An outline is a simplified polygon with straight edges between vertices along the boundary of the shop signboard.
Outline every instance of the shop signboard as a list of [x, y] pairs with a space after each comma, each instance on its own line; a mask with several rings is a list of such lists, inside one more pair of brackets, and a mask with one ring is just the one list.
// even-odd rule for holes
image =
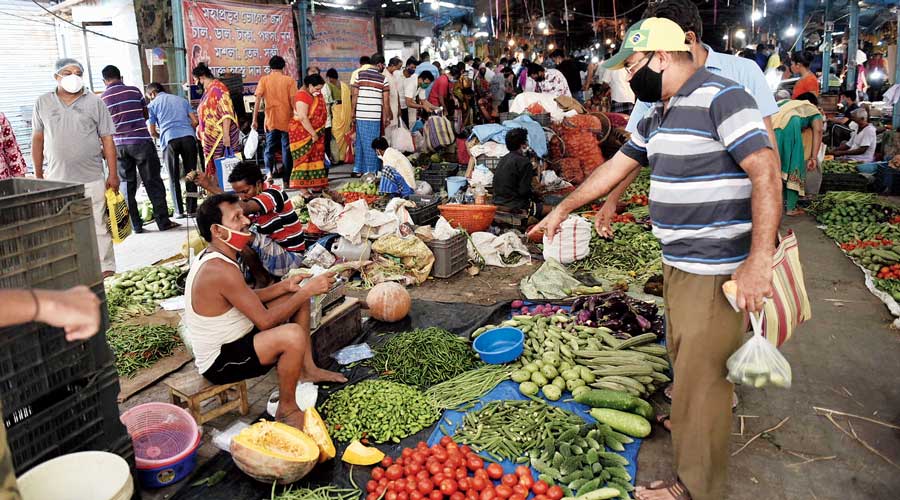
[[349, 82], [350, 73], [359, 67], [359, 58], [364, 55], [370, 55], [378, 51], [376, 37], [374, 18], [330, 13], [317, 13], [308, 17], [306, 48], [308, 52], [308, 66], [318, 66], [323, 73], [330, 68], [336, 68], [342, 81]]
[[235, 73], [242, 75], [246, 91], [248, 86], [252, 87], [261, 77], [269, 72], [268, 61], [274, 55], [281, 55], [286, 61], [285, 73], [297, 79], [298, 75], [298, 63], [296, 51], [291, 9], [290, 5], [270, 5], [235, 3], [221, 1], [209, 2], [182, 0], [185, 24], [184, 29], [189, 71], [201, 62], [206, 63], [214, 74]]

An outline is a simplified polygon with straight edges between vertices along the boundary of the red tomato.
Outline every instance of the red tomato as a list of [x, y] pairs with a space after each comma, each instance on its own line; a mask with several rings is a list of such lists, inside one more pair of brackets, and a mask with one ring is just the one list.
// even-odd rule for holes
[[460, 451], [466, 454], [470, 453], [472, 451], [471, 448], [467, 445], [463, 445], [459, 447]]
[[471, 489], [467, 491], [465, 496], [466, 500], [478, 500], [479, 498], [479, 492], [478, 492], [473, 489]]
[[509, 500], [526, 500], [526, 496], [521, 494], [516, 493], [509, 497]]
[[405, 478], [400, 478], [395, 481], [396, 490], [398, 493], [402, 491], [406, 491], [406, 488], [407, 482]]
[[452, 439], [448, 442], [450, 443], [442, 443], [442, 445], [446, 447], [448, 450], [453, 449], [458, 449], [458, 446]]
[[378, 480], [382, 479], [385, 475], [385, 469], [377, 466], [373, 468], [371, 478], [372, 476], [372, 479]]
[[385, 498], [385, 500], [398, 500], [398, 494], [394, 491], [390, 491], [390, 490], [386, 493]]
[[413, 453], [412, 457], [411, 457], [414, 463], [420, 464], [420, 465], [425, 463], [427, 459], [427, 455], [423, 452], [421, 451], [417, 451]]
[[424, 441], [419, 441], [416, 446], [417, 449], [427, 449], [428, 447], [427, 443]]
[[524, 475], [531, 475], [530, 470], [527, 466], [523, 465], [518, 465], [515, 469], [515, 475], [520, 477]]
[[409, 495], [407, 491], [402, 491], [397, 493], [397, 500], [407, 500], [409, 499]]
[[395, 465], [399, 465], [402, 466], [406, 465], [407, 460], [401, 457], [399, 458], [397, 458], [394, 462]]
[[445, 465], [442, 469], [442, 473], [446, 476], [451, 479], [455, 477], [455, 470], [456, 469], [448, 467], [445, 463]]
[[408, 464], [405, 468], [408, 474], [415, 475], [419, 473], [419, 472], [423, 470], [422, 464], [417, 462], [412, 462], [414, 463]]
[[487, 467], [487, 474], [489, 478], [495, 480], [503, 478], [503, 468], [499, 464], [493, 463]]
[[380, 497], [387, 491], [387, 487], [386, 486], [379, 485], [379, 486], [374, 493]]
[[405, 458], [409, 457], [413, 454], [414, 450], [410, 448], [404, 448], [402, 451], [402, 457]]
[[484, 468], [484, 461], [479, 457], [475, 455], [470, 455], [466, 461], [466, 465], [468, 469], [472, 471], [476, 471]]
[[437, 485], [447, 477], [443, 472], [439, 472], [439, 473], [432, 475], [432, 480], [435, 485]]
[[460, 465], [459, 461], [459, 457], [447, 454], [450, 455], [444, 463], [444, 467], [449, 467], [454, 469], [456, 468]]
[[497, 498], [496, 490], [491, 486], [489, 486], [482, 490], [479, 496], [479, 500], [492, 500]]
[[537, 495], [544, 495], [547, 493], [549, 486], [546, 482], [542, 480], [537, 480], [532, 487], [532, 491]]
[[417, 480], [430, 479], [431, 475], [428, 470], [423, 469], [416, 474], [416, 478]]
[[431, 480], [427, 478], [421, 478], [416, 482], [417, 491], [423, 495], [428, 495], [434, 490], [434, 486]]
[[544, 494], [536, 494], [533, 498], [532, 500], [549, 500], [549, 498]]
[[415, 490], [409, 494], [409, 499], [412, 500], [423, 500], [424, 498], [423, 494], [418, 491], [419, 490]]
[[439, 448], [433, 451], [433, 456], [439, 461], [437, 462], [443, 463], [448, 459], [448, 455], [446, 451], [443, 448]]
[[501, 484], [495, 488], [497, 495], [501, 498], [509, 498], [513, 493], [512, 488], [504, 484]]
[[463, 467], [461, 466], [455, 470], [454, 476], [457, 481], [461, 479], [466, 478], [468, 475], [468, 471]]
[[380, 463], [381, 467], [385, 468], [385, 469], [389, 467], [393, 464], [393, 459], [389, 456], [385, 456]]
[[441, 465], [437, 462], [432, 462], [431, 464], [427, 466], [427, 472], [432, 475], [432, 476], [437, 474], [440, 473], [441, 469], [442, 469]]
[[563, 491], [560, 486], [555, 485], [548, 488], [546, 495], [550, 500], [560, 500], [564, 495]]
[[518, 483], [518, 478], [513, 474], [504, 474], [501, 479], [502, 484], [510, 487], [511, 488]]
[[445, 447], [446, 447], [451, 443], [453, 442], [452, 438], [449, 436], [444, 436], [440, 439], [439, 444]]
[[457, 478], [458, 487], [460, 491], [468, 491], [471, 487], [470, 481], [468, 477], [466, 476], [461, 477], [463, 478]]
[[406, 488], [406, 492], [408, 493], [412, 493], [412, 492], [417, 490], [417, 480], [418, 479], [413, 476], [411, 476], [407, 478]]
[[453, 479], [448, 478], [441, 481], [439, 486], [441, 493], [446, 496], [450, 496], [458, 491], [458, 487], [457, 482]]
[[482, 478], [485, 482], [489, 482], [489, 477], [488, 473], [486, 469], [479, 469], [481, 470], [476, 470], [474, 476], [477, 477]]
[[487, 485], [487, 481], [483, 478], [476, 474], [470, 481], [471, 486], [473, 490], [480, 491], [484, 490]]
[[374, 493], [370, 493], [366, 496], [366, 500], [377, 500], [378, 497], [379, 496]]
[[466, 495], [461, 492], [457, 491], [450, 495], [450, 500], [465, 500], [465, 496]]
[[528, 473], [519, 477], [519, 484], [523, 486], [528, 490], [532, 488], [535, 483], [534, 479], [529, 470]]
[[429, 496], [429, 500], [443, 500], [443, 494], [437, 489], [430, 492]]
[[522, 495], [526, 497], [528, 496], [530, 492], [528, 488], [527, 488], [521, 484], [517, 484], [513, 486], [513, 493], [516, 494]]
[[376, 490], [378, 486], [378, 482], [375, 480], [369, 480], [366, 485], [366, 490], [368, 493], [372, 493]]

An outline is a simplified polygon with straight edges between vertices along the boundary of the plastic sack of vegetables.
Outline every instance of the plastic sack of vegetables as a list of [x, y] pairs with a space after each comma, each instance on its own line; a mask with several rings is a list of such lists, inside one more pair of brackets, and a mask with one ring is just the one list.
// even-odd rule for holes
[[125, 198], [120, 192], [116, 192], [109, 188], [105, 193], [108, 215], [107, 224], [114, 243], [121, 243], [125, 238], [131, 234], [131, 227], [127, 205]]
[[788, 362], [775, 346], [762, 335], [763, 313], [757, 315], [750, 312], [750, 317], [754, 335], [728, 359], [726, 364], [728, 371], [727, 379], [733, 383], [760, 388], [769, 384], [784, 388], [790, 388], [792, 380], [791, 368]]

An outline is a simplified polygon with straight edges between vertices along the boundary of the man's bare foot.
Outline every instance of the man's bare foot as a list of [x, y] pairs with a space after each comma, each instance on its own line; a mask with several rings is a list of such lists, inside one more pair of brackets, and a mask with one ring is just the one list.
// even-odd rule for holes
[[102, 276], [103, 280], [104, 279], [111, 277], [115, 275], [115, 271], [103, 271]]
[[317, 382], [331, 382], [344, 383], [348, 381], [346, 377], [340, 373], [326, 370], [316, 367], [316, 368], [305, 370], [301, 377], [304, 381]]
[[667, 432], [671, 432], [671, 421], [669, 415], [659, 414], [656, 418], [657, 423], [661, 424]]
[[289, 425], [303, 431], [304, 413], [295, 406], [293, 409], [288, 410], [283, 413], [282, 408], [283, 405], [279, 404], [279, 406], [275, 416], [276, 421]]
[[804, 214], [805, 214], [805, 210], [798, 208], [797, 209], [785, 212], [785, 215], [790, 216], [798, 216]]
[[657, 481], [650, 484], [649, 487], [638, 486], [635, 490], [634, 494], [636, 500], [691, 500], [690, 495], [685, 487], [681, 482], [676, 480], [673, 484], [667, 484], [662, 481]]

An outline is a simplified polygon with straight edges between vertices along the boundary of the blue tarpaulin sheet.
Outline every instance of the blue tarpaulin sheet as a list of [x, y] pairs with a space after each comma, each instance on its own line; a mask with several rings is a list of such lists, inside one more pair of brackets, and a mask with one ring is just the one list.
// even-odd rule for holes
[[[504, 381], [483, 397], [469, 411], [476, 411], [490, 401], [503, 400], [523, 400], [528, 399], [519, 392], [517, 383], [510, 381]], [[436, 444], [444, 435], [440, 427], [445, 428], [452, 436], [462, 423], [465, 413], [453, 410], [446, 410], [426, 443], [430, 446]], [[596, 422], [589, 414], [590, 407], [571, 400], [571, 393], [565, 391], [559, 401], [547, 401], [547, 403], [573, 412], [584, 419], [588, 423]], [[637, 462], [637, 455], [642, 442], [642, 439], [635, 439], [633, 443], [625, 445], [625, 451], [617, 452], [629, 461], [629, 465], [625, 467], [632, 478], [632, 484], [636, 476]], [[508, 460], [500, 462], [506, 473], [513, 473], [517, 464]]]

